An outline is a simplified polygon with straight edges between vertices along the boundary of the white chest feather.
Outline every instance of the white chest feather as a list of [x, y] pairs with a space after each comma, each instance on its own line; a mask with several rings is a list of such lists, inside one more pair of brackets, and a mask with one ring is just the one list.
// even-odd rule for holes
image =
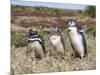
[[69, 32], [69, 36], [72, 44], [76, 51], [78, 51], [81, 55], [82, 57], [84, 54], [84, 48], [82, 42], [82, 36], [76, 32], [75, 31], [73, 32]]
[[33, 41], [35, 42], [30, 43], [30, 48], [38, 50], [42, 50], [42, 46], [41, 45], [38, 41]]
[[79, 33], [78, 35], [77, 29], [72, 27], [71, 29], [71, 27], [68, 29], [72, 30], [69, 32], [69, 36], [72, 42], [75, 43], [80, 44], [81, 46], [82, 42], [82, 37]]
[[33, 45], [38, 48], [41, 48], [41, 44], [37, 41], [36, 41], [32, 43], [34, 44]]
[[54, 35], [50, 37], [50, 40], [53, 45], [55, 45], [59, 44], [61, 38], [59, 37], [61, 36]]
[[56, 35], [52, 35], [50, 38], [50, 41], [55, 49], [56, 52], [64, 54], [64, 48], [62, 43], [61, 42], [61, 37]]
[[81, 41], [81, 37], [82, 39], [81, 35], [77, 34], [79, 33], [74, 32], [70, 32], [69, 34], [70, 38], [73, 42], [76, 42], [81, 44], [82, 42]]

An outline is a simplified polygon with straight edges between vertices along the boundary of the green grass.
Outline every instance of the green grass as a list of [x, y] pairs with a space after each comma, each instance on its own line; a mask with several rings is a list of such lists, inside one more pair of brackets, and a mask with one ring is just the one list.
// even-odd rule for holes
[[86, 32], [87, 34], [91, 36], [96, 37], [96, 27], [90, 27]]
[[84, 14], [92, 18], [95, 18], [96, 16], [96, 6], [87, 6], [85, 10], [84, 9]]
[[27, 36], [25, 34], [21, 33], [18, 33], [11, 35], [11, 45], [14, 45], [16, 47], [23, 47], [27, 45]]

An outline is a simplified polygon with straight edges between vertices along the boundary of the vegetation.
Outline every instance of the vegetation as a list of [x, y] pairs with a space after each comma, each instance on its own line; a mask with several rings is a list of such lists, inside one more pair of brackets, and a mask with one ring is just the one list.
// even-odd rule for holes
[[96, 37], [96, 28], [94, 27], [89, 28], [86, 32], [87, 34], [91, 36]]
[[[39, 7], [30, 7], [30, 6], [19, 6], [19, 5], [13, 5], [11, 7], [11, 11], [14, 12], [14, 13], [18, 11], [18, 13], [22, 11], [22, 14], [24, 12], [24, 13], [27, 13], [28, 11], [31, 11], [30, 14], [25, 14], [27, 16], [35, 14], [35, 15], [37, 14], [39, 15], [37, 11], [39, 11], [39, 13], [43, 15], [43, 14], [49, 16], [49, 17], [61, 17], [61, 16], [66, 16], [67, 15], [67, 16], [76, 15], [76, 14], [74, 14], [76, 12], [75, 10], [73, 12], [65, 11], [64, 10], [62, 11], [62, 10], [59, 9], [54, 9], [55, 8], [43, 7], [43, 6], [39, 6]], [[77, 11], [78, 12], [81, 13], [81, 10]], [[64, 11], [64, 12], [63, 11]], [[32, 12], [32, 13], [31, 13]]]
[[16, 34], [11, 35], [11, 45], [14, 45], [16, 47], [23, 47], [27, 45], [27, 36], [26, 38], [25, 34], [20, 33], [16, 33]]
[[92, 18], [95, 18], [96, 16], [96, 7], [94, 6], [87, 6], [84, 12], [86, 12], [84, 13]]
[[[14, 11], [18, 11], [22, 12], [23, 11], [27, 14], [21, 15], [23, 16], [15, 15], [11, 16], [13, 21], [11, 24], [11, 26], [13, 26], [11, 30], [12, 30], [11, 39], [11, 45], [14, 45], [15, 47], [16, 48], [11, 48], [11, 67], [13, 67], [15, 74], [15, 75], [33, 73], [48, 72], [69, 71], [86, 70], [92, 70], [96, 69], [96, 49], [95, 38], [96, 34], [95, 23], [95, 18], [87, 17], [88, 15], [91, 16], [88, 13], [87, 16], [85, 16], [82, 14], [76, 13], [78, 12], [73, 13], [75, 11], [53, 9], [54, 8], [40, 7], [35, 7], [17, 6], [13, 6], [15, 5], [11, 6], [12, 9], [12, 13], [18, 13]], [[86, 28], [87, 29], [86, 32], [85, 37], [87, 41], [88, 53], [88, 57], [81, 59], [75, 59], [71, 56], [72, 52], [72, 48], [70, 44], [70, 42], [66, 29], [66, 20], [70, 18], [76, 18], [79, 23], [82, 23], [82, 25], [86, 24], [87, 25]], [[26, 53], [27, 47], [27, 33], [26, 33], [29, 28], [29, 27], [34, 26], [39, 30], [39, 34], [43, 37], [47, 53], [45, 58], [42, 60], [36, 61], [38, 60], [33, 60], [29, 57], [28, 57]], [[54, 24], [52, 23], [58, 23], [56, 24], [62, 25], [63, 29], [61, 29], [61, 32], [63, 36], [65, 44], [66, 48], [65, 46], [66, 51], [64, 59], [57, 59], [52, 56], [50, 58], [49, 53], [49, 51], [52, 50], [52, 46], [51, 46], [49, 41], [48, 36], [50, 32], [49, 29], [50, 29], [50, 25]], [[28, 14], [25, 12], [37, 12], [33, 15], [31, 16], [27, 16], [31, 14]], [[43, 14], [41, 14], [42, 11], [45, 12], [44, 14], [46, 17], [43, 16]], [[77, 11], [81, 13], [83, 12], [80, 10]], [[47, 28], [45, 29], [49, 31], [45, 31], [44, 27], [45, 28]], [[73, 15], [77, 15], [78, 16], [73, 16]], [[65, 12], [68, 11], [68, 13]], [[35, 15], [38, 14], [40, 15]], [[47, 15], [48, 14], [50, 15]], [[59, 17], [60, 16], [62, 17]]]
[[96, 68], [95, 64], [96, 66], [95, 53], [95, 39], [91, 38], [91, 36], [87, 37], [87, 34], [86, 37], [88, 45], [88, 57], [81, 59], [75, 59], [71, 56], [72, 50], [72, 48], [71, 48], [69, 40], [67, 34], [66, 36], [66, 31], [62, 32], [64, 39], [66, 47], [66, 51], [64, 59], [56, 59], [56, 58], [52, 56], [50, 58], [49, 53], [49, 51], [52, 50], [52, 47], [49, 42], [48, 36], [44, 34], [46, 33], [42, 32], [40, 33], [45, 35], [43, 35], [45, 39], [45, 41], [44, 39], [46, 50], [48, 51], [45, 58], [41, 60], [37, 61], [39, 60], [33, 60], [29, 57], [26, 54], [27, 47], [20, 47], [12, 49], [12, 56], [11, 54], [12, 60], [12, 66], [13, 66], [15, 71], [15, 75], [22, 74], [35, 73], [50, 72], [55, 72], [70, 71], [86, 70], [92, 70], [96, 69]]

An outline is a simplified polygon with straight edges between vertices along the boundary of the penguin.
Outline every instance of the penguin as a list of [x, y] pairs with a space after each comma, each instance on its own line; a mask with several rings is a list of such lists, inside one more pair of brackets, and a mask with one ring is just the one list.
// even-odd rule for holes
[[45, 46], [43, 38], [39, 35], [37, 30], [33, 27], [30, 29], [29, 28], [28, 36], [28, 40], [27, 53], [28, 54], [32, 53], [32, 58], [37, 58], [41, 59], [45, 57], [46, 51], [45, 50]]
[[49, 36], [49, 39], [52, 46], [53, 50], [51, 50], [51, 54], [53, 54], [53, 55], [58, 57], [59, 55], [62, 59], [64, 57], [65, 53], [65, 47], [64, 40], [60, 32], [59, 27], [58, 25], [53, 25], [51, 29], [52, 30]]
[[87, 56], [87, 45], [86, 40], [84, 34], [83, 28], [80, 26], [79, 28], [76, 24], [76, 21], [72, 19], [69, 19], [67, 23], [68, 25], [68, 32], [71, 45], [74, 52], [74, 56], [77, 57], [82, 58], [86, 56]]

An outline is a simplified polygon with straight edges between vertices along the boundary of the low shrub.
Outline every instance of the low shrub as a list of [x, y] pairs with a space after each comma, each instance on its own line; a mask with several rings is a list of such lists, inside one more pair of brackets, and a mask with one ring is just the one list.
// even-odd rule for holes
[[94, 27], [90, 28], [85, 32], [91, 36], [96, 37], [96, 28]]
[[16, 34], [11, 35], [11, 45], [14, 45], [16, 47], [22, 47], [27, 45], [27, 38], [25, 34], [20, 33], [16, 33]]
[[84, 9], [84, 14], [90, 16], [91, 18], [95, 18], [96, 16], [96, 7], [94, 6], [87, 6], [85, 10]]

